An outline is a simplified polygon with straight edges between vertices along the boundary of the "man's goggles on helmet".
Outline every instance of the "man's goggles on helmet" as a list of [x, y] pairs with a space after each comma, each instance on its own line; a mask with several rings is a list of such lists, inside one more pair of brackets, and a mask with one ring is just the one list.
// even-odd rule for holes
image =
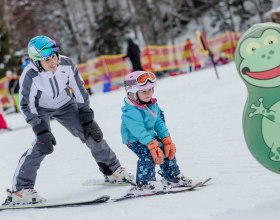
[[152, 83], [156, 81], [156, 77], [154, 73], [149, 72], [145, 72], [147, 73], [144, 73], [139, 76], [135, 79], [127, 81], [125, 81], [125, 86], [137, 85], [141, 86], [146, 84], [148, 81], [152, 82]]
[[58, 49], [58, 48], [55, 42], [53, 41], [47, 44], [42, 48], [41, 48], [39, 52], [44, 59], [45, 59], [53, 55], [55, 51], [56, 52]]

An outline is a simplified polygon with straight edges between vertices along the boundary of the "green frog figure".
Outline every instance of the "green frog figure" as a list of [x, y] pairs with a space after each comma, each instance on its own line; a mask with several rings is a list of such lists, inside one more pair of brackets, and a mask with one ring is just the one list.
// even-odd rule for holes
[[242, 79], [246, 85], [248, 93], [247, 101], [245, 105], [243, 116], [243, 130], [246, 143], [253, 156], [265, 167], [273, 172], [280, 173], [280, 25], [275, 23], [262, 23], [254, 25], [245, 32], [239, 40], [236, 48], [235, 57], [236, 67]]

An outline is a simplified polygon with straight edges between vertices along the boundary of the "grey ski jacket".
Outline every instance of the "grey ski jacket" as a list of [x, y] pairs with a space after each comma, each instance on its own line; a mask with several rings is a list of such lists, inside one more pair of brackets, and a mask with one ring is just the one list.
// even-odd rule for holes
[[[26, 122], [33, 126], [39, 123], [40, 119], [37, 109], [38, 107], [55, 110], [59, 108], [69, 102], [74, 100], [78, 103], [78, 108], [88, 111], [90, 107], [89, 106], [89, 97], [87, 92], [84, 86], [84, 82], [76, 67], [73, 63], [71, 59], [65, 56], [59, 55], [59, 64], [57, 69], [54, 73], [50, 72], [39, 72], [36, 66], [32, 62], [24, 68], [23, 72], [20, 78], [20, 89], [19, 93], [20, 109], [25, 118]], [[73, 98], [72, 92], [69, 90], [72, 89], [74, 96]]]

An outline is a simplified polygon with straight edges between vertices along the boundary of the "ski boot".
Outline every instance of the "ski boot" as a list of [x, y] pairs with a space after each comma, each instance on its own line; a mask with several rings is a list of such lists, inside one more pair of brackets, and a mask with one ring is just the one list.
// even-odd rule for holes
[[161, 182], [153, 181], [140, 181], [142, 182], [138, 182], [137, 185], [131, 188], [128, 194], [128, 196], [137, 196], [142, 195], [151, 194], [151, 195], [156, 193], [162, 191], [166, 190], [168, 186], [164, 186]]
[[141, 181], [140, 183], [139, 181], [135, 187], [136, 190], [144, 191], [148, 190], [155, 191], [161, 191], [165, 189], [167, 187], [160, 182], [154, 181]]
[[136, 182], [134, 176], [130, 173], [128, 173], [126, 169], [123, 167], [121, 166], [117, 168], [117, 169], [113, 174], [109, 176], [105, 176], [105, 181], [109, 182], [113, 184], [114, 183], [128, 183], [135, 186], [136, 184]]
[[168, 185], [176, 188], [177, 187], [190, 187], [194, 184], [192, 184], [192, 179], [190, 179], [186, 177], [182, 174], [178, 174], [178, 175], [172, 178], [168, 179], [168, 180], [163, 177], [163, 174], [161, 170], [157, 173], [161, 176], [162, 176], [162, 181], [163, 185]]
[[12, 206], [19, 205], [33, 204], [40, 203], [45, 203], [46, 201], [46, 199], [42, 197], [38, 194], [36, 190], [32, 189], [24, 189], [14, 192], [10, 191], [12, 190], [7, 189], [7, 197], [3, 205], [8, 205]]

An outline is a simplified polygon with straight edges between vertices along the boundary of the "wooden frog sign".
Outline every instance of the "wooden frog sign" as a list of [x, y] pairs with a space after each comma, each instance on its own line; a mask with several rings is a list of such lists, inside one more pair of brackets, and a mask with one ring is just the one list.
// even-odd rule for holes
[[245, 83], [248, 91], [248, 96], [243, 115], [243, 130], [247, 146], [254, 157], [265, 167], [273, 172], [280, 173], [280, 25], [273, 23], [256, 24], [246, 31], [239, 40], [235, 54], [235, 61], [238, 72]]

